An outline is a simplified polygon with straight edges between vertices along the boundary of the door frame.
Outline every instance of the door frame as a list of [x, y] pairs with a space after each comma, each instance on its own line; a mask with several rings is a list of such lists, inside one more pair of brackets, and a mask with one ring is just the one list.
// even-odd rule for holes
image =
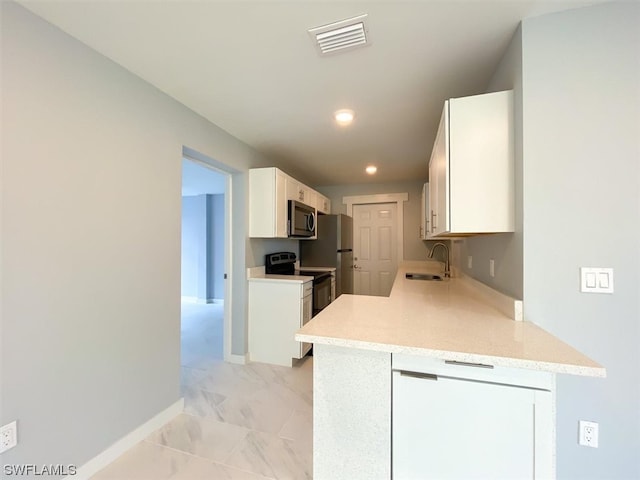
[[346, 205], [346, 214], [353, 218], [353, 206], [367, 204], [392, 203], [397, 203], [397, 253], [398, 263], [404, 261], [404, 234], [403, 203], [408, 201], [408, 192], [402, 193], [376, 194], [368, 195], [346, 196], [342, 198], [342, 203]]
[[233, 196], [232, 181], [233, 175], [237, 170], [207, 157], [184, 146], [182, 158], [187, 160], [225, 176], [225, 187], [224, 206], [225, 210], [224, 227], [224, 267], [225, 271], [224, 298], [223, 341], [223, 358], [225, 362], [238, 363], [245, 363], [245, 359], [243, 355], [236, 355], [232, 354], [232, 308], [233, 304], [232, 271], [233, 240], [232, 227]]

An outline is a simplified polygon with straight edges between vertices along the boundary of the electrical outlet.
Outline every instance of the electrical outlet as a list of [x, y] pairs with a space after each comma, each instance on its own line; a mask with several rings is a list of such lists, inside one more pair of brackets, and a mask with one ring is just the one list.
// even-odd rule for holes
[[494, 259], [490, 259], [489, 264], [489, 273], [491, 277], [495, 277], [495, 263]]
[[470, 254], [468, 257], [468, 266], [467, 264], [468, 269], [472, 269], [472, 264], [473, 264], [472, 260], [472, 256]]
[[587, 421], [579, 421], [579, 445], [591, 447], [598, 448], [598, 423]]
[[0, 453], [4, 452], [16, 446], [17, 444], [17, 423], [18, 422], [14, 421], [10, 423], [1, 427], [0, 428]]

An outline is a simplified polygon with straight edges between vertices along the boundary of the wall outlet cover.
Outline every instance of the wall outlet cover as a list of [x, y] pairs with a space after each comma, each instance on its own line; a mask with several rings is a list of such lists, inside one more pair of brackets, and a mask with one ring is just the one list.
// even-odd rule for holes
[[598, 448], [598, 423], [594, 422], [586, 421], [579, 421], [579, 445], [586, 446], [594, 448]]
[[0, 428], [0, 454], [16, 446], [17, 444], [17, 423], [18, 422], [14, 421], [1, 427]]

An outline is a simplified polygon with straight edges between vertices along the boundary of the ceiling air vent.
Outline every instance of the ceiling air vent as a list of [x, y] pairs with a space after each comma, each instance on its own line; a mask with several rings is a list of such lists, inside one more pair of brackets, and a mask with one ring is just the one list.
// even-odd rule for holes
[[308, 31], [313, 40], [320, 55], [323, 56], [338, 53], [355, 48], [369, 45], [368, 30], [366, 22], [368, 15], [364, 14], [359, 16], [322, 26], [313, 28]]

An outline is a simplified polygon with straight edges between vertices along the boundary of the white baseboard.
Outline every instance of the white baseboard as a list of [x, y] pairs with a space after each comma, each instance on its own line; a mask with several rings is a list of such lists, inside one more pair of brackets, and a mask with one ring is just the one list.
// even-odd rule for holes
[[182, 398], [141, 425], [117, 441], [101, 453], [77, 469], [76, 475], [63, 477], [71, 480], [86, 480], [111, 463], [128, 450], [144, 439], [156, 430], [162, 427], [178, 415], [184, 411], [184, 398]]
[[248, 354], [238, 355], [240, 354], [229, 354], [227, 358], [224, 360], [230, 363], [231, 363], [243, 365], [248, 363]]

